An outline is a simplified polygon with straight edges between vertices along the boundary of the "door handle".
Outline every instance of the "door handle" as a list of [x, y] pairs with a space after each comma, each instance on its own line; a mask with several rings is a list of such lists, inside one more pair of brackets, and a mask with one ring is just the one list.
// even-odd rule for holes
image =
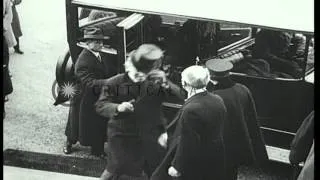
[[234, 37], [236, 36], [237, 37], [242, 35], [239, 33], [231, 33], [231, 36]]

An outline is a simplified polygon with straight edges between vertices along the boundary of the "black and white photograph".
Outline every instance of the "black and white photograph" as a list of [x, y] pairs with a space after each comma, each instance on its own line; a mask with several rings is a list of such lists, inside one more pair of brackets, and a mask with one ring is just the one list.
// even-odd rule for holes
[[314, 180], [314, 148], [315, 144], [314, 131], [314, 56], [315, 48], [314, 25], [314, 0], [266, 0], [262, 1], [248, 0], [200, 0], [196, 1], [176, 0], [147, 1], [140, 0], [3, 0], [3, 180], [200, 180]]

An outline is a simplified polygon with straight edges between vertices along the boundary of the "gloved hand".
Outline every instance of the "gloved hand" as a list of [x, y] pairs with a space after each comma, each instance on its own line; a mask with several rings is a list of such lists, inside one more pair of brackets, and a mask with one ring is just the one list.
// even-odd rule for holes
[[181, 176], [181, 175], [172, 165], [168, 170], [168, 174], [173, 177], [177, 177]]
[[158, 143], [163, 147], [166, 148], [167, 146], [168, 135], [165, 131], [165, 133], [161, 134], [158, 139]]
[[134, 111], [134, 107], [132, 103], [133, 103], [133, 100], [132, 100], [128, 102], [122, 102], [122, 103], [118, 105], [117, 110], [119, 112], [132, 112]]
[[148, 75], [149, 80], [152, 80], [154, 83], [158, 83], [163, 87], [167, 88], [168, 86], [168, 84], [166, 74], [164, 71], [160, 70], [153, 70], [149, 72]]

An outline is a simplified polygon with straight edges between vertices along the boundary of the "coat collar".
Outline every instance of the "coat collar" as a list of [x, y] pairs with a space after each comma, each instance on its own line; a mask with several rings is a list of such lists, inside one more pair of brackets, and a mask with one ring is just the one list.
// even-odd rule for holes
[[175, 127], [176, 122], [180, 119], [180, 117], [183, 112], [185, 106], [194, 100], [198, 97], [202, 96], [206, 96], [208, 93], [208, 91], [204, 91], [194, 95], [188, 99], [187, 99], [183, 105], [179, 110], [175, 117], [171, 122], [171, 123], [168, 124], [166, 128], [167, 130], [173, 128], [171, 127]]
[[232, 79], [228, 76], [229, 77], [225, 77], [218, 80], [218, 84], [214, 86], [214, 90], [225, 89], [230, 88], [235, 85], [235, 82], [231, 80]]
[[186, 100], [182, 108], [186, 106], [185, 105], [189, 104], [189, 103], [198, 97], [207, 95], [208, 93], [207, 89], [206, 91], [201, 92], [196, 94], [192, 96], [188, 99]]

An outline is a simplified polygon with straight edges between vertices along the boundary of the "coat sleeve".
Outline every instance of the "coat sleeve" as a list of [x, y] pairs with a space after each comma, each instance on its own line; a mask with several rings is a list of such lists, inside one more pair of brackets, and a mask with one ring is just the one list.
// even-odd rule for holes
[[19, 5], [22, 1], [23, 0], [13, 0], [13, 5]]
[[268, 160], [268, 156], [267, 151], [265, 145], [265, 141], [262, 133], [260, 128], [261, 126], [260, 122], [257, 117], [257, 113], [254, 99], [250, 91], [247, 87], [243, 86], [245, 89], [247, 93], [248, 99], [248, 104], [244, 107], [246, 108], [245, 112], [247, 113], [246, 118], [247, 121], [249, 134], [252, 142], [252, 145], [254, 149], [255, 158], [255, 162], [261, 165], [262, 164]]
[[172, 82], [173, 81], [168, 80], [168, 85], [170, 86], [166, 89], [164, 89], [166, 96], [166, 98], [169, 98], [169, 96], [173, 95], [180, 99], [180, 100], [184, 100], [185, 99], [187, 95], [186, 91], [185, 91], [177, 85]]
[[12, 17], [13, 19], [12, 9], [11, 7], [12, 5], [10, 0], [6, 0], [4, 1], [4, 5], [3, 9], [4, 7], [3, 22], [3, 30], [6, 31], [10, 28], [8, 27], [11, 27]]
[[314, 129], [313, 131], [314, 125], [314, 111], [307, 116], [301, 125], [296, 134], [291, 144], [291, 150], [289, 155], [289, 159], [291, 164], [298, 164], [301, 162], [305, 161], [308, 155], [308, 153], [312, 145], [313, 141]]
[[117, 109], [117, 108], [119, 104], [115, 103], [112, 102], [112, 97], [114, 90], [112, 87], [113, 87], [111, 83], [109, 84], [107, 83], [103, 85], [102, 88], [99, 98], [95, 104], [96, 112], [100, 115], [108, 118], [112, 118], [118, 114]]
[[180, 120], [178, 121], [182, 121], [181, 124], [182, 127], [180, 141], [177, 147], [177, 149], [175, 155], [171, 164], [178, 172], [183, 173], [184, 173], [184, 168], [183, 170], [184, 165], [192, 163], [198, 158], [194, 157], [198, 154], [197, 151], [198, 146], [200, 142], [200, 136], [198, 132], [200, 130], [199, 125], [199, 119], [202, 117], [197, 113], [202, 111], [200, 110], [202, 109], [194, 107], [196, 108], [189, 108], [183, 112], [183, 113]]
[[79, 78], [83, 86], [87, 88], [101, 89], [102, 85], [105, 84], [106, 79], [99, 79], [96, 74], [95, 69], [96, 65], [94, 61], [97, 60], [92, 58], [95, 58], [88, 55], [89, 54], [82, 53], [80, 54], [75, 66], [75, 74], [77, 78]]

